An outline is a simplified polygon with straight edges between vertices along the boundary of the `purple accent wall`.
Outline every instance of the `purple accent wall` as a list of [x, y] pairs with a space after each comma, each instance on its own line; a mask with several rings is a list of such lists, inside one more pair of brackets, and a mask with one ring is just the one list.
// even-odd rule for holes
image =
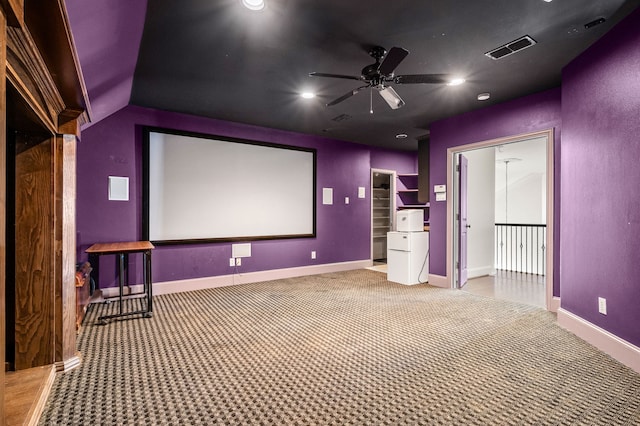
[[[312, 136], [132, 106], [128, 106], [82, 132], [82, 139], [78, 146], [77, 195], [77, 242], [79, 259], [87, 259], [84, 251], [92, 244], [98, 242], [140, 240], [141, 236], [142, 193], [141, 189], [142, 163], [142, 129], [145, 125], [271, 142], [294, 146], [310, 147], [317, 149], [317, 237], [312, 239], [273, 240], [252, 242], [252, 256], [243, 260], [241, 271], [247, 272], [370, 259], [370, 168], [381, 168], [395, 170], [403, 174], [416, 172], [417, 154], [412, 152], [388, 150]], [[159, 282], [231, 274], [234, 270], [227, 265], [231, 254], [231, 243], [206, 244], [158, 247], [153, 253], [153, 280]], [[126, 176], [130, 178], [130, 202], [107, 201], [107, 176]], [[103, 288], [115, 285], [115, 261], [105, 256], [100, 263], [100, 284]], [[328, 206], [321, 203], [323, 187], [334, 187], [334, 204]], [[140, 282], [140, 262], [132, 262], [132, 272]], [[357, 198], [359, 185], [366, 188], [366, 199]], [[311, 260], [311, 250], [317, 251], [317, 259]], [[344, 204], [344, 197], [350, 197], [350, 204]]]
[[[447, 149], [454, 147], [487, 140], [545, 130], [553, 128], [555, 140], [555, 203], [554, 222], [556, 226], [554, 276], [554, 293], [559, 295], [559, 260], [560, 252], [558, 227], [560, 215], [560, 178], [560, 137], [561, 115], [560, 88], [546, 91], [439, 121], [432, 124], [430, 136], [430, 185], [447, 184]], [[446, 202], [435, 202], [435, 197], [431, 193], [430, 206], [430, 273], [445, 276], [446, 272]]]
[[[562, 201], [562, 225], [561, 234], [563, 253], [561, 260], [562, 292], [561, 307], [635, 345], [640, 345], [640, 190], [640, 10], [639, 8], [563, 69], [562, 102], [563, 134]], [[598, 297], [607, 298], [607, 316], [598, 313]]]
[[83, 127], [87, 128], [129, 104], [133, 80], [146, 12], [147, 0], [92, 0], [88, 8], [86, 0], [65, 0], [70, 26], [75, 36], [74, 40], [91, 104], [91, 122]]

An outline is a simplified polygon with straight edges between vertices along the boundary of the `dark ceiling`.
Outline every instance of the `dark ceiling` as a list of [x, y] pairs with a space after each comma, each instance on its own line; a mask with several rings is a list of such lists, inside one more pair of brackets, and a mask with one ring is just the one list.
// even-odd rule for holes
[[[418, 139], [428, 136], [430, 122], [561, 85], [561, 68], [640, 4], [639, 0], [421, 0], [382, 1], [312, 0], [268, 0], [265, 10], [253, 12], [243, 7], [240, 0], [148, 0], [146, 16], [131, 93], [131, 104], [304, 133], [390, 148], [416, 149]], [[372, 45], [403, 47], [411, 53], [395, 70], [396, 74], [446, 73], [465, 78], [467, 83], [457, 86], [425, 84], [391, 84], [407, 105], [393, 111], [377, 92], [367, 89], [330, 108], [324, 105], [363, 84], [354, 80], [309, 77], [311, 71], [359, 76], [362, 68], [374, 61], [366, 51]], [[538, 44], [498, 60], [489, 59], [484, 53], [525, 35], [532, 37]], [[318, 97], [309, 100], [299, 97], [301, 91], [315, 91]], [[480, 92], [490, 92], [490, 100], [482, 102], [475, 99]], [[584, 25], [599, 18], [606, 18], [605, 22], [588, 29]], [[409, 137], [401, 141], [394, 136], [401, 132]], [[371, 98], [374, 114], [369, 113]]]

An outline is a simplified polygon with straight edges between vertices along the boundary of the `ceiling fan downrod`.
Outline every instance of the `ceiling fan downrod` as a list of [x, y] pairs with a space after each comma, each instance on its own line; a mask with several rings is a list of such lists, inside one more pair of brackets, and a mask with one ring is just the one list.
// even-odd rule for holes
[[374, 113], [373, 108], [373, 103], [372, 99], [373, 99], [372, 93], [373, 89], [374, 88], [370, 87], [370, 114], [372, 114]]

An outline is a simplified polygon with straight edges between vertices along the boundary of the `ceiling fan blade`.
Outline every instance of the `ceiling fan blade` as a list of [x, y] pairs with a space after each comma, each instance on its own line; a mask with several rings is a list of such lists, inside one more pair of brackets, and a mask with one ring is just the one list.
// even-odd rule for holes
[[416, 74], [414, 75], [399, 75], [393, 78], [394, 83], [399, 84], [445, 84], [450, 82], [452, 78], [449, 74]]
[[323, 73], [311, 72], [313, 73], [309, 73], [309, 76], [314, 77], [321, 77], [336, 78], [354, 80], [360, 81], [362, 80], [360, 77], [344, 75], [337, 74]]
[[328, 106], [332, 106], [344, 101], [345, 100], [353, 96], [363, 89], [369, 87], [369, 85], [365, 85], [351, 91], [342, 96], [327, 104], [325, 105]]
[[408, 51], [402, 48], [398, 47], [392, 47], [378, 68], [378, 71], [383, 75], [388, 75], [392, 73], [396, 68], [405, 58], [409, 53]]

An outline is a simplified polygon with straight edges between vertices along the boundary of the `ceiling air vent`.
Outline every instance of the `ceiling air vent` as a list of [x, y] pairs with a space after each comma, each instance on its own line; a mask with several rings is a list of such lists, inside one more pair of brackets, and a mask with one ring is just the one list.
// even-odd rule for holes
[[536, 42], [534, 39], [527, 35], [524, 36], [504, 45], [485, 53], [485, 55], [495, 60], [497, 60], [534, 45]]
[[353, 117], [347, 114], [341, 114], [337, 116], [333, 118], [332, 117], [332, 121], [339, 122], [343, 121], [348, 120]]

